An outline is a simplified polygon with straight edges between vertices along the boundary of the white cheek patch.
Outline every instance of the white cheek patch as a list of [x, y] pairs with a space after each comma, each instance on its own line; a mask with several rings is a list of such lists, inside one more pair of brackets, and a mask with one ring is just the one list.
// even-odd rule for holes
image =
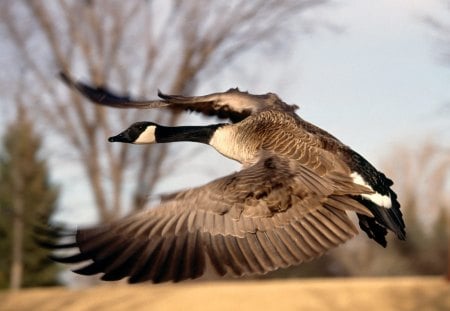
[[156, 127], [154, 126], [148, 126], [139, 136], [134, 142], [134, 144], [147, 144], [156, 143], [155, 132]]
[[[392, 206], [391, 198], [387, 195], [382, 195], [376, 192], [372, 194], [361, 194], [361, 196], [373, 202], [379, 206], [381, 206], [387, 208], [391, 208]], [[365, 181], [361, 175], [355, 172], [352, 172], [350, 176], [352, 177], [353, 181], [357, 184], [362, 185], [372, 190], [374, 189]]]

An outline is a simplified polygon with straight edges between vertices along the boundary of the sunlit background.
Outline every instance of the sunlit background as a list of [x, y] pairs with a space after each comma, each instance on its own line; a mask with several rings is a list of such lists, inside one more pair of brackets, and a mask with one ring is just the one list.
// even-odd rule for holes
[[[56, 76], [60, 70], [68, 71], [74, 78], [97, 85], [106, 85], [116, 92], [154, 99], [157, 90], [187, 94], [204, 94], [236, 87], [254, 93], [276, 92], [286, 103], [299, 105], [301, 117], [327, 130], [360, 153], [394, 180], [407, 223], [408, 243], [392, 242], [383, 250], [363, 236], [326, 256], [317, 263], [279, 272], [268, 277], [445, 274], [448, 268], [448, 230], [446, 222], [450, 199], [450, 2], [441, 0], [323, 1], [256, 1], [250, 5], [245, 1], [147, 1], [4, 1], [0, 3], [0, 94], [1, 120], [0, 135], [5, 138], [30, 122], [35, 133], [43, 141], [38, 157], [46, 161], [51, 182], [60, 189], [54, 213], [49, 216], [53, 222], [81, 226], [121, 216], [156, 200], [160, 194], [200, 184], [239, 169], [239, 165], [222, 157], [208, 147], [182, 143], [165, 146], [109, 146], [106, 137], [118, 133], [134, 121], [147, 120], [165, 124], [206, 124], [218, 121], [193, 114], [174, 115], [152, 111], [127, 112], [96, 107], [68, 90]], [[0, 204], [3, 229], [1, 239], [11, 238], [8, 221], [14, 214], [10, 190], [4, 184]], [[1, 287], [9, 287], [9, 260], [6, 255], [1, 262]], [[4, 142], [1, 147], [3, 163], [14, 156]], [[66, 272], [63, 282], [72, 284], [83, 281]], [[8, 252], [10, 241], [0, 250]], [[263, 13], [253, 13], [258, 6]]]

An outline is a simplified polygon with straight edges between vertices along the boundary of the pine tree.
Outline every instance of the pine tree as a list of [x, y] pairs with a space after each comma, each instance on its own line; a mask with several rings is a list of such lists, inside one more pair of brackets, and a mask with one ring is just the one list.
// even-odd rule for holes
[[13, 289], [24, 287], [57, 285], [58, 266], [47, 258], [47, 251], [35, 244], [33, 228], [35, 225], [48, 223], [51, 216], [55, 212], [57, 197], [59, 192], [57, 188], [50, 183], [46, 161], [38, 156], [41, 148], [41, 140], [34, 131], [32, 123], [23, 109], [18, 108], [16, 120], [9, 125], [3, 138], [3, 144], [0, 156], [0, 254], [0, 288], [9, 287]]

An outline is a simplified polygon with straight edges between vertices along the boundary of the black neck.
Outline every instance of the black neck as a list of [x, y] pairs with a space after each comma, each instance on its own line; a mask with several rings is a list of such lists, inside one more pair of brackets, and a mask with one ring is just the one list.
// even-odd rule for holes
[[186, 141], [197, 142], [201, 143], [208, 144], [212, 136], [218, 127], [225, 125], [223, 124], [213, 124], [215, 125], [199, 126], [187, 126], [173, 127], [157, 126], [155, 132], [156, 143], [165, 143], [181, 141]]

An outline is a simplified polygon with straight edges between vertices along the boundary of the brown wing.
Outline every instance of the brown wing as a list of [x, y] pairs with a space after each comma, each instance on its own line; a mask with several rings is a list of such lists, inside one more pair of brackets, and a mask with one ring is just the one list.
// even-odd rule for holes
[[[305, 167], [297, 165], [295, 161], [277, 158], [272, 156], [263, 159], [253, 166], [200, 187], [178, 193], [156, 207], [114, 222], [90, 229], [80, 229], [74, 234], [79, 253], [69, 257], [55, 257], [55, 260], [65, 263], [74, 263], [91, 260], [90, 264], [74, 272], [87, 275], [103, 273], [102, 280], [117, 280], [128, 276], [131, 283], [149, 280], [154, 282], [177, 281], [201, 276], [205, 270], [206, 262], [210, 262], [218, 274], [237, 276], [262, 273], [308, 261], [354, 236], [358, 232], [345, 212], [352, 211], [371, 216], [368, 210], [348, 196], [334, 194], [338, 189], [340, 193], [362, 193], [362, 188], [355, 188], [351, 181], [333, 172], [320, 177]], [[334, 181], [335, 176], [339, 181], [337, 186]]]
[[74, 81], [66, 74], [61, 72], [60, 77], [66, 85], [77, 90], [84, 96], [95, 103], [116, 108], [135, 108], [142, 109], [167, 107], [173, 109], [195, 111], [208, 116], [215, 116], [225, 119], [229, 119], [233, 122], [239, 122], [252, 114], [270, 106], [289, 111], [294, 111], [298, 106], [284, 104], [275, 94], [254, 95], [240, 91], [236, 88], [220, 93], [214, 93], [203, 96], [195, 96], [191, 97], [176, 95], [169, 95], [158, 91], [158, 96], [163, 100], [137, 100], [128, 96], [118, 95], [103, 87], [93, 87], [79, 81]]

